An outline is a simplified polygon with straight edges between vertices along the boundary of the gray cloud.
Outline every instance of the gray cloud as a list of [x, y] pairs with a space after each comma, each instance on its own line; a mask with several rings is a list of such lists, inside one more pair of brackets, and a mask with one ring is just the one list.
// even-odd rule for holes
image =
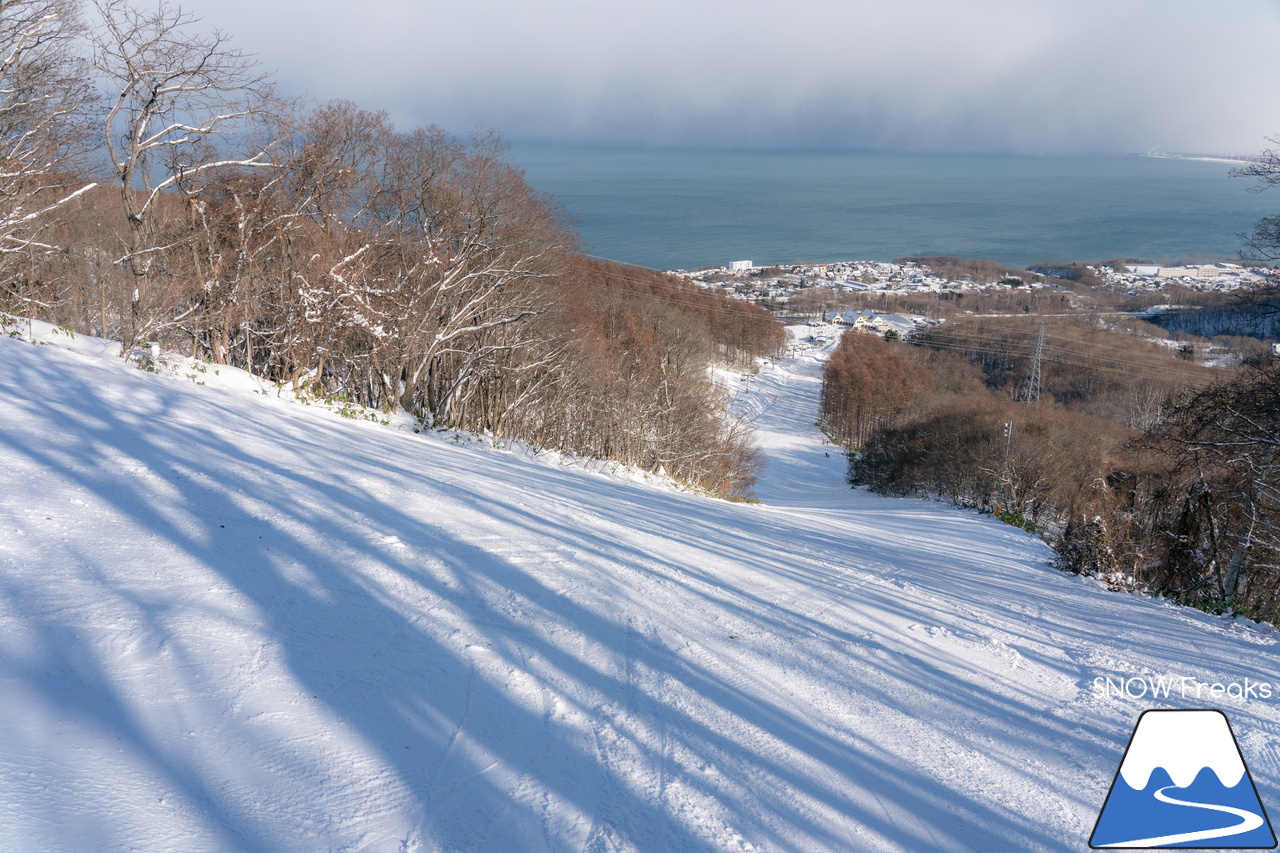
[[196, 0], [185, 5], [276, 68], [283, 87], [323, 100], [348, 97], [368, 108], [387, 109], [402, 126], [435, 123], [460, 132], [482, 123], [514, 137], [573, 141], [754, 147], [803, 146], [929, 150], [1046, 152], [1144, 150], [1237, 152], [1257, 150], [1264, 135], [1280, 132], [1272, 82], [1280, 77], [1280, 12], [1274, 0], [970, 0], [900, 0], [896, 3], [819, 0], [654, 0], [619, 5], [595, 0], [472, 0], [468, 2], [239, 0]]

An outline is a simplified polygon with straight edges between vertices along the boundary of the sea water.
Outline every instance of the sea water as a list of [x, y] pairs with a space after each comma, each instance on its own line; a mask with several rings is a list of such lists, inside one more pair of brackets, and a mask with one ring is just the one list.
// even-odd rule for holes
[[944, 255], [993, 259], [1018, 268], [1039, 263], [1089, 262], [1128, 257], [1164, 263], [1237, 259], [1240, 238], [1260, 217], [1280, 212], [1280, 189], [1251, 194], [1251, 180], [1230, 177], [1232, 163], [1129, 155], [1078, 157], [920, 155], [815, 151], [731, 151], [580, 148], [516, 143], [511, 156], [535, 188], [555, 196], [573, 220], [590, 254], [662, 269], [692, 268], [748, 259], [760, 264], [864, 259], [885, 260], [914, 255]]

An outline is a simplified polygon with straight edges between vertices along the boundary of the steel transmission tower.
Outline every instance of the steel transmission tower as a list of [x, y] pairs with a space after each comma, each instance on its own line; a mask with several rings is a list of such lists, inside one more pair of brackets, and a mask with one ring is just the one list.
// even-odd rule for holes
[[1045, 328], [1043, 322], [1039, 327], [1035, 342], [1029, 371], [1021, 395], [1021, 401], [1030, 403], [1038, 401], [1041, 391], [1041, 375], [1045, 338]]

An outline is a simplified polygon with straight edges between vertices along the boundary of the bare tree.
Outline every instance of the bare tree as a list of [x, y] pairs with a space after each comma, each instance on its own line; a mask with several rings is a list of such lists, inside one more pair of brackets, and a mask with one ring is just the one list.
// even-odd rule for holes
[[[297, 137], [282, 144], [278, 158], [293, 196], [281, 206], [306, 213], [310, 221], [307, 240], [313, 248], [290, 276], [301, 304], [309, 307], [302, 319], [321, 333], [307, 336], [324, 348], [313, 365], [316, 374], [330, 368], [347, 376], [352, 392], [374, 405], [399, 406], [448, 420], [457, 402], [475, 392], [471, 382], [505, 362], [497, 354], [532, 343], [502, 328], [522, 325], [538, 311], [540, 286], [554, 271], [558, 256], [574, 243], [548, 201], [528, 187], [519, 171], [504, 162], [505, 146], [496, 134], [483, 133], [462, 141], [435, 127], [396, 133], [382, 114], [363, 111], [348, 102], [321, 105], [301, 122]], [[339, 338], [361, 343], [339, 349], [332, 345]]]
[[[1280, 260], [1280, 214], [1264, 217], [1257, 222], [1252, 232], [1240, 234], [1243, 245], [1241, 254], [1245, 259], [1272, 262]], [[1280, 184], [1280, 148], [1268, 148], [1255, 160], [1231, 171], [1232, 176], [1252, 178], [1258, 181], [1249, 191], [1257, 193]], [[1280, 146], [1280, 135], [1266, 139], [1273, 145]]]
[[1280, 416], [1280, 362], [1270, 361], [1247, 367], [1235, 379], [1196, 390], [1171, 404], [1163, 422], [1147, 434], [1172, 459], [1183, 479], [1178, 494], [1184, 495], [1176, 521], [1167, 525], [1175, 545], [1166, 561], [1174, 565], [1182, 554], [1188, 574], [1211, 582], [1217, 596], [1228, 601], [1239, 598], [1273, 613], [1280, 587]]
[[75, 170], [88, 147], [88, 109], [93, 100], [84, 61], [76, 52], [76, 41], [84, 32], [75, 0], [0, 0], [0, 265], [26, 254], [54, 248], [41, 240], [43, 229], [52, 220], [49, 214], [94, 186], [68, 175]]
[[254, 58], [230, 46], [229, 37], [218, 31], [205, 35], [192, 31], [198, 19], [163, 1], [154, 9], [140, 10], [125, 0], [94, 0], [104, 24], [94, 39], [94, 65], [113, 91], [105, 121], [106, 153], [119, 183], [125, 226], [122, 238], [124, 252], [118, 262], [127, 267], [134, 280], [125, 344], [133, 343], [171, 320], [149, 315], [150, 292], [156, 284], [158, 259], [187, 232], [163, 236], [155, 213], [165, 193], [198, 194], [211, 174], [220, 169], [268, 165], [265, 150], [244, 151], [236, 134], [243, 129], [247, 119], [264, 110], [270, 96], [268, 77], [260, 71]]
[[[389, 301], [391, 316], [412, 317], [408, 324], [398, 324], [397, 370], [381, 377], [403, 405], [412, 402], [414, 390], [426, 382], [426, 404], [433, 413], [447, 414], [454, 396], [491, 354], [513, 345], [506, 335], [490, 334], [535, 315], [539, 301], [537, 283], [552, 274], [557, 254], [572, 247], [572, 239], [557, 219], [548, 202], [525, 183], [522, 174], [504, 161], [505, 145], [496, 134], [479, 134], [463, 145], [434, 129], [398, 137], [396, 172], [403, 182], [391, 188], [399, 203], [394, 221], [397, 230], [412, 229], [413, 239], [400, 244], [412, 247], [412, 264], [404, 264], [405, 283]], [[461, 357], [469, 369], [448, 384], [430, 380], [433, 365], [452, 355]]]

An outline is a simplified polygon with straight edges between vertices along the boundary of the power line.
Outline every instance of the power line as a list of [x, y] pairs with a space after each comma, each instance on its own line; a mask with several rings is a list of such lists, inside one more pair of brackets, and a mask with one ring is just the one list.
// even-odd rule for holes
[[[1089, 350], [1044, 344], [1044, 354], [1061, 354], [1076, 359], [1084, 358], [1088, 361], [1069, 361], [1063, 357], [1051, 358], [1052, 361], [1086, 367], [1100, 367], [1106, 364], [1118, 365], [1118, 369], [1129, 372], [1136, 366], [1158, 371], [1179, 373], [1187, 377], [1207, 378], [1210, 368], [1186, 363], [1156, 351], [1141, 352], [1136, 348], [1123, 348], [1106, 341], [1093, 341], [1088, 343]], [[1002, 345], [1000, 340], [944, 326], [936, 328], [938, 332], [953, 340], [923, 338], [919, 343], [932, 348], [964, 350], [971, 349], [976, 352], [999, 355], [1032, 355], [1034, 346], [1031, 340], [1016, 341], [1027, 345], [1027, 351], [1019, 352]], [[1005, 328], [1006, 331], [1030, 335], [1030, 330]], [[986, 330], [993, 327], [978, 325], [979, 329]]]
[[[1161, 378], [1169, 378], [1169, 368], [1174, 364], [1166, 365], [1131, 363], [1125, 364], [1096, 356], [1084, 355], [1091, 361], [1084, 361], [1068, 358], [1067, 355], [1080, 355], [1070, 351], [1058, 350], [1066, 355], [1050, 354], [1046, 356], [1050, 362], [1062, 365], [1079, 367], [1108, 372], [1131, 375], [1136, 372]], [[947, 343], [930, 342], [921, 345], [929, 348], [994, 355], [1013, 355], [1009, 350], [962, 343]], [[1181, 374], [1189, 381], [1212, 378], [1207, 372], [1208, 368], [1200, 369], [1190, 368], [1196, 372], [1185, 372]]]
[[1041, 393], [1041, 378], [1040, 374], [1045, 345], [1045, 328], [1042, 322], [1038, 330], [1032, 360], [1023, 394], [1023, 402], [1033, 403], [1038, 401]]

